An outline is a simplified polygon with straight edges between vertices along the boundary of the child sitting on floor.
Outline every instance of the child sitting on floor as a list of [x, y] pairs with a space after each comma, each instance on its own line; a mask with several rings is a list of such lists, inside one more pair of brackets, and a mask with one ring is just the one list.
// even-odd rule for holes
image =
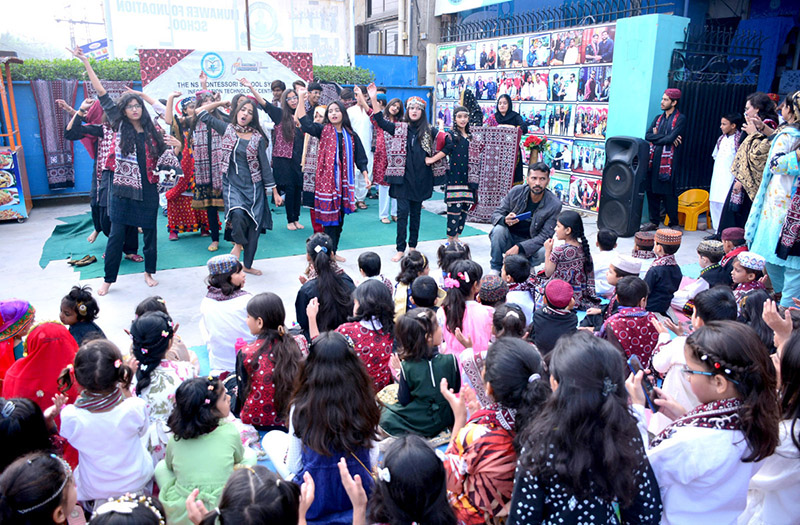
[[766, 262], [764, 257], [753, 252], [746, 251], [739, 254], [733, 264], [733, 269], [731, 273], [733, 282], [736, 286], [733, 292], [739, 311], [741, 311], [741, 299], [748, 293], [754, 290], [764, 290], [766, 286], [760, 281], [763, 276]]
[[[654, 326], [658, 332], [658, 341], [651, 358], [651, 369], [664, 377], [661, 390], [689, 411], [700, 403], [692, 391], [687, 378], [682, 370], [686, 363], [684, 352], [686, 338], [681, 327], [665, 320], [665, 324], [655, 321]], [[727, 286], [718, 286], [699, 293], [695, 298], [691, 322], [692, 329], [696, 329], [711, 321], [736, 320], [736, 305], [733, 295]], [[673, 421], [660, 411], [652, 416], [648, 427], [648, 431], [656, 435]], [[677, 336], [673, 340], [667, 327], [673, 330]]]
[[653, 261], [657, 256], [653, 250], [654, 246], [655, 232], [650, 231], [648, 232], [636, 232], [634, 238], [634, 246], [631, 255], [633, 258], [642, 260], [641, 269], [639, 275], [643, 280]]
[[431, 308], [435, 313], [438, 309], [437, 303], [443, 297], [444, 293], [439, 287], [434, 278], [427, 275], [420, 275], [411, 283], [411, 295], [410, 302], [414, 307]]
[[[611, 286], [615, 287], [620, 279], [629, 276], [640, 276], [641, 261], [630, 256], [618, 255], [609, 265], [606, 275], [607, 280]], [[619, 301], [614, 293], [610, 299], [608, 304], [602, 307], [598, 307], [587, 309], [586, 316], [580, 323], [580, 327], [592, 327], [595, 332], [599, 331], [606, 319], [618, 312], [619, 306]]]
[[647, 311], [666, 315], [674, 293], [679, 289], [682, 278], [682, 272], [676, 261], [675, 256], [681, 244], [682, 234], [679, 230], [661, 229], [656, 231], [653, 250], [657, 257], [650, 267], [644, 279], [648, 286], [649, 292], [647, 307]]
[[573, 288], [577, 309], [585, 310], [597, 305], [600, 301], [596, 298], [594, 283], [594, 267], [588, 243], [584, 233], [584, 227], [581, 217], [577, 212], [569, 210], [561, 213], [558, 217], [555, 232], [557, 238], [566, 244], [554, 247], [554, 239], [549, 239], [544, 242], [545, 253], [545, 276], [549, 279], [560, 279], [569, 283]]
[[729, 286], [733, 287], [733, 283], [731, 275], [734, 261], [740, 253], [747, 251], [747, 247], [744, 237], [745, 232], [743, 228], [737, 227], [733, 227], [723, 230], [721, 237], [725, 254], [720, 263], [724, 271], [726, 282]]
[[501, 277], [508, 285], [508, 293], [506, 296], [506, 303], [513, 303], [518, 305], [523, 310], [527, 323], [532, 322], [533, 312], [535, 308], [534, 296], [536, 283], [535, 278], [531, 278], [531, 265], [527, 257], [520, 255], [511, 255], [505, 257], [501, 273]]
[[441, 283], [450, 274], [452, 267], [457, 261], [464, 260], [471, 260], [471, 254], [469, 245], [454, 241], [440, 245], [437, 251], [437, 262], [441, 272]]
[[700, 242], [697, 248], [698, 259], [701, 270], [699, 279], [692, 283], [680, 289], [674, 294], [671, 302], [671, 306], [679, 311], [684, 309], [692, 300], [697, 294], [718, 284], [726, 284], [727, 280], [730, 276], [726, 278], [725, 271], [720, 265], [720, 261], [724, 255], [723, 242], [715, 240], [705, 240]]
[[616, 287], [616, 296], [619, 302], [619, 311], [606, 320], [598, 335], [602, 337], [624, 352], [627, 359], [632, 355], [637, 355], [643, 367], [648, 368], [653, 350], [658, 340], [658, 333], [651, 322], [657, 318], [645, 309], [649, 291], [646, 283], [637, 276], [629, 276], [620, 280]]
[[593, 261], [595, 269], [594, 273], [594, 277], [596, 292], [598, 296], [609, 297], [613, 294], [614, 286], [607, 281], [607, 273], [610, 263], [618, 256], [615, 250], [617, 246], [617, 235], [614, 231], [607, 229], [602, 229], [598, 231], [596, 245], [600, 251], [593, 256]]
[[395, 322], [402, 315], [416, 306], [410, 301], [411, 295], [411, 285], [416, 278], [422, 275], [428, 275], [430, 271], [428, 259], [425, 255], [416, 250], [411, 250], [408, 254], [404, 256], [400, 262], [400, 272], [396, 278], [397, 283], [394, 290], [395, 318]]
[[494, 307], [505, 303], [509, 289], [507, 284], [500, 276], [493, 274], [489, 274], [482, 277], [479, 292], [476, 300], [485, 306]]
[[552, 351], [560, 337], [577, 331], [577, 315], [572, 310], [575, 304], [573, 289], [567, 282], [559, 279], [553, 279], [546, 284], [544, 291], [544, 307], [536, 310], [533, 315], [533, 321], [530, 325], [528, 339], [535, 344], [543, 356]]
[[73, 286], [70, 292], [61, 300], [60, 321], [69, 328], [70, 333], [80, 347], [85, 337], [91, 333], [98, 334], [100, 338], [105, 338], [105, 335], [101, 328], [95, 323], [99, 312], [99, 306], [91, 293], [91, 288], [88, 286]]
[[438, 323], [442, 328], [445, 345], [441, 352], [458, 355], [465, 349], [456, 334], [457, 329], [467, 338], [471, 340], [476, 351], [481, 352], [486, 351], [491, 337], [492, 309], [475, 301], [475, 297], [479, 290], [482, 273], [482, 267], [472, 260], [463, 260], [455, 263], [451, 269], [452, 273], [445, 281], [446, 295], [441, 307], [436, 313]]
[[366, 279], [373, 279], [383, 283], [388, 287], [391, 294], [394, 290], [393, 286], [390, 280], [380, 273], [381, 271], [381, 261], [380, 257], [377, 253], [370, 251], [360, 253], [357, 260], [359, 269], [362, 276]]

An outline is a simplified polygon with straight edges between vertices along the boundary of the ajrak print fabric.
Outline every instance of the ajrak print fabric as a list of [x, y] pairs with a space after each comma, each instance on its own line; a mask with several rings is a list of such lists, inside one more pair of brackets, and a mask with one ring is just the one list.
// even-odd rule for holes
[[[483, 146], [482, 162], [480, 168], [478, 177], [478, 193], [477, 206], [469, 212], [469, 220], [482, 223], [489, 223], [493, 213], [512, 186], [517, 153], [517, 145], [521, 136], [521, 129], [502, 127], [482, 127], [471, 130], [473, 136], [479, 136]], [[469, 179], [471, 183], [475, 178], [475, 168], [471, 165]]]
[[352, 137], [346, 130], [342, 129], [342, 139], [344, 143], [344, 155], [339, 155], [337, 133], [334, 127], [329, 124], [324, 127], [320, 141], [315, 186], [314, 208], [317, 215], [317, 221], [324, 226], [335, 226], [340, 224], [340, 212], [351, 213], [355, 212], [354, 180], [354, 145]]
[[670, 438], [678, 428], [689, 426], [692, 427], [709, 428], [723, 430], [741, 430], [741, 423], [738, 411], [742, 404], [741, 400], [733, 398], [717, 401], [698, 406], [668, 426], [657, 436], [650, 441], [650, 448], [655, 447], [663, 441]]
[[74, 187], [74, 170], [73, 143], [64, 137], [64, 130], [70, 118], [69, 114], [59, 108], [56, 103], [55, 99], [62, 99], [72, 106], [75, 102], [77, 87], [77, 80], [58, 80], [54, 81], [34, 80], [31, 85], [37, 107], [42, 145], [44, 152], [48, 183], [50, 190], [69, 188]]
[[[668, 181], [672, 176], [672, 164], [674, 153], [672, 145], [664, 145], [661, 156], [658, 174], [658, 181]], [[680, 112], [676, 109], [674, 112], [672, 117], [671, 130], [675, 128]], [[652, 169], [652, 164], [655, 153], [656, 146], [650, 144], [650, 166]], [[656, 124], [656, 128], [660, 127], [663, 117], [663, 112], [658, 118]]]
[[[101, 80], [103, 86], [112, 99], [116, 101], [120, 96], [127, 92], [128, 88], [133, 88], [133, 81], [123, 81]], [[90, 98], [97, 99], [99, 97], [91, 82], [84, 82], [84, 98]]]
[[[405, 122], [395, 123], [395, 131], [393, 136], [386, 136], [386, 143], [387, 165], [385, 179], [389, 184], [401, 184], [404, 176], [407, 156], [407, 142], [409, 130], [409, 124]], [[423, 134], [421, 146], [428, 156], [432, 156], [444, 145], [445, 137], [443, 132], [438, 132], [435, 145], [430, 132]], [[447, 157], [431, 165], [435, 185], [438, 178], [443, 181], [448, 168]]]
[[613, 331], [620, 345], [625, 351], [627, 356], [637, 355], [644, 368], [649, 368], [652, 354], [658, 340], [658, 331], [654, 328], [652, 321], [656, 317], [651, 313], [640, 307], [620, 307], [617, 313], [609, 317], [606, 323]]
[[[303, 193], [314, 195], [315, 190], [315, 180], [319, 151], [319, 139], [306, 134], [306, 147], [303, 168]], [[312, 205], [306, 204], [310, 207]]]
[[203, 122], [198, 120], [195, 125], [193, 136], [193, 152], [195, 164], [195, 179], [197, 184], [201, 186], [211, 186], [214, 191], [222, 192], [222, 175], [227, 168], [222, 162], [221, 137], [214, 131], [210, 129], [211, 140], [210, 142], [211, 158], [209, 158], [209, 127]]
[[[120, 197], [139, 201], [143, 199], [141, 176], [135, 147], [129, 156], [122, 155], [120, 146], [121, 140], [121, 134], [117, 132], [115, 140], [115, 169], [112, 184], [116, 195]], [[177, 172], [181, 171], [180, 163], [173, 153], [171, 148], [167, 148], [161, 156], [156, 159], [153, 154], [154, 143], [146, 143], [147, 178], [153, 184], [157, 184], [159, 179], [155, 169], [173, 169]]]
[[[246, 151], [247, 161], [253, 184], [259, 184], [262, 180], [261, 168], [258, 157], [258, 151], [259, 143], [262, 138], [261, 134], [248, 127], [246, 131], [239, 130], [239, 132], [252, 132], [252, 135], [248, 143]], [[221, 160], [223, 166], [228, 166], [231, 160], [231, 155], [235, 148], [238, 138], [237, 131], [232, 124], [227, 126], [225, 134], [221, 140], [222, 157]]]

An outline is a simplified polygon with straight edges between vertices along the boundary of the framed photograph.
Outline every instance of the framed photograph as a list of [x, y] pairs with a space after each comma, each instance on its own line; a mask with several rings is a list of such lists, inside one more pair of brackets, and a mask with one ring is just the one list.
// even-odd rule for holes
[[558, 102], [562, 101], [575, 102], [578, 100], [578, 79], [580, 72], [579, 68], [562, 68], [560, 69], [552, 69], [549, 71], [550, 81], [549, 88], [551, 101]]
[[514, 37], [502, 39], [498, 41], [497, 63], [497, 69], [519, 68], [523, 67], [523, 53], [524, 37]]
[[580, 73], [578, 87], [578, 101], [585, 102], [608, 102], [611, 82], [611, 66], [585, 66], [580, 69]]
[[572, 147], [572, 171], [578, 173], [601, 176], [604, 168], [606, 155], [605, 150], [605, 144], [602, 142], [575, 140]]
[[550, 55], [550, 47], [551, 35], [548, 33], [529, 36], [526, 39], [526, 59], [525, 63], [527, 67], [544, 67], [549, 65]]
[[497, 96], [505, 94], [509, 95], [514, 102], [520, 100], [523, 79], [521, 70], [510, 70], [508, 71], [502, 71], [498, 73], [498, 91]]
[[455, 88], [454, 100], [460, 100], [464, 90], [468, 87], [474, 89], [475, 77], [475, 73], [458, 73], [454, 75], [455, 83]]
[[575, 104], [557, 103], [552, 103], [547, 105], [546, 122], [546, 134], [549, 136], [559, 136], [570, 137], [574, 135], [574, 124]]
[[478, 104], [482, 111], [484, 116], [484, 121], [495, 113], [496, 109], [496, 105], [495, 102], [480, 102]]
[[572, 146], [573, 141], [568, 139], [563, 139], [551, 138], [551, 147], [544, 155], [543, 161], [556, 170], [565, 171], [571, 170], [572, 162]]
[[476, 44], [477, 69], [484, 70], [492, 70], [496, 69], [497, 63], [497, 45], [496, 41], [481, 41]]
[[444, 45], [437, 48], [437, 72], [451, 72], [455, 71], [455, 67], [456, 45]]
[[477, 100], [496, 100], [498, 92], [497, 74], [493, 71], [477, 71], [475, 74], [474, 92]]
[[601, 193], [602, 181], [596, 178], [590, 178], [579, 175], [572, 175], [569, 186], [569, 198], [567, 204], [570, 206], [588, 211], [597, 212], [599, 208], [600, 194]]
[[583, 30], [583, 40], [584, 44], [581, 49], [582, 63], [587, 64], [612, 63], [613, 59], [615, 32], [615, 24], [587, 28]]
[[454, 71], [458, 72], [463, 71], [474, 71], [476, 68], [476, 43], [465, 43], [456, 45]]
[[565, 173], [556, 172], [551, 174], [548, 189], [551, 191], [561, 200], [562, 204], [567, 205], [568, 201], [570, 184], [570, 173]]
[[525, 101], [547, 101], [549, 90], [549, 74], [547, 69], [540, 69], [538, 70], [528, 70], [523, 73], [523, 81], [520, 96], [520, 100]]
[[520, 103], [520, 108], [519, 112], [522, 117], [528, 124], [528, 133], [546, 133], [546, 111], [547, 105], [543, 103]]
[[437, 100], [452, 100], [456, 98], [457, 94], [456, 79], [456, 75], [438, 75], [437, 77], [436, 88]]
[[552, 33], [551, 38], [551, 56], [549, 62], [551, 66], [555, 66], [576, 65], [581, 63], [581, 51], [583, 39], [583, 29], [573, 29]]
[[448, 129], [452, 127], [453, 117], [454, 102], [437, 102], [436, 109], [436, 114], [437, 126], [440, 130], [446, 128]]
[[606, 133], [608, 110], [608, 106], [588, 105], [579, 104], [576, 111], [574, 129], [574, 136], [583, 138], [604, 139]]

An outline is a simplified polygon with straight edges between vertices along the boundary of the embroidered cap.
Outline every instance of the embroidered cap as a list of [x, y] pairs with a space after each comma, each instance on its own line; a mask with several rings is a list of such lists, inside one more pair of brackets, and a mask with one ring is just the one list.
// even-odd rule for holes
[[756, 271], [764, 271], [766, 262], [764, 257], [753, 252], [747, 251], [741, 253], [736, 257], [740, 265], [745, 268]]
[[26, 301], [15, 299], [0, 301], [0, 341], [10, 339], [24, 332], [32, 323], [34, 319], [35, 310], [31, 304]]
[[644, 249], [652, 248], [654, 244], [655, 233], [651, 231], [652, 232], [639, 232], [635, 233], [634, 239], [637, 246]]
[[545, 289], [545, 296], [548, 304], [555, 308], [562, 309], [567, 307], [573, 297], [574, 291], [571, 285], [565, 281], [560, 279], [553, 279], [546, 284]]
[[641, 261], [630, 256], [618, 255], [612, 262], [611, 265], [615, 268], [619, 270], [630, 274], [637, 275], [641, 272]]
[[708, 257], [712, 259], [716, 257], [722, 257], [724, 253], [723, 245], [721, 241], [713, 240], [705, 240], [701, 241], [697, 248], [697, 252], [700, 256], [704, 256]]
[[673, 100], [678, 100], [680, 99], [682, 94], [680, 90], [681, 89], [673, 88], [667, 88], [664, 93], [668, 96], [666, 97], [668, 97]]
[[412, 96], [407, 99], [406, 104], [406, 108], [409, 109], [415, 106], [419, 107], [423, 110], [425, 110], [427, 106], [426, 101], [420, 97], [416, 96]]
[[497, 275], [490, 274], [483, 277], [481, 280], [479, 295], [482, 302], [487, 303], [496, 303], [505, 299], [509, 291], [507, 283]]
[[666, 229], [660, 229], [656, 231], [654, 239], [658, 244], [672, 246], [680, 246], [682, 238], [682, 232], [676, 230]]
[[230, 272], [235, 269], [238, 261], [238, 258], [231, 254], [223, 254], [211, 258], [207, 263], [208, 270], [210, 275], [217, 275]]
[[735, 241], [744, 239], [745, 231], [743, 228], [737, 227], [730, 227], [723, 230], [721, 236], [721, 241]]

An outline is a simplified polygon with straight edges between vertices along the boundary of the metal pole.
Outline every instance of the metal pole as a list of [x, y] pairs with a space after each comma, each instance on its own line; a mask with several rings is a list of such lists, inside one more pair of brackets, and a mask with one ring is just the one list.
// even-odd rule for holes
[[247, 39], [247, 48], [249, 52], [251, 50], [251, 46], [250, 23], [249, 0], [245, 0], [246, 27]]

